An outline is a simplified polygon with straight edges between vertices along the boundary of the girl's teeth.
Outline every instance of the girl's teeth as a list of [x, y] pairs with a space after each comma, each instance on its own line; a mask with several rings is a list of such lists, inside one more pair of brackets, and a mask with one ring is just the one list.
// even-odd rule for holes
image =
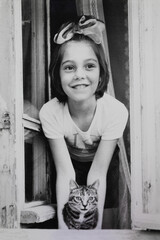
[[73, 88], [77, 89], [82, 89], [86, 87], [86, 85], [78, 85]]

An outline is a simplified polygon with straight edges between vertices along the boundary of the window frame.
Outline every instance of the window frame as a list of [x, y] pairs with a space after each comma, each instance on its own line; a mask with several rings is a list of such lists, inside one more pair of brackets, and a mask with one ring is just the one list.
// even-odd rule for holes
[[[50, 82], [49, 76], [45, 76], [46, 74], [46, 68], [48, 69], [49, 68], [48, 61], [49, 63], [50, 53], [50, 46], [49, 42], [50, 36], [49, 26], [50, 28], [49, 21], [49, 0], [45, 1], [41, 0], [37, 2], [36, 0], [32, 0], [31, 3], [33, 8], [33, 12], [32, 17], [34, 14], [35, 18], [33, 21], [32, 31], [33, 37], [32, 42], [33, 40], [33, 45], [34, 51], [32, 51], [32, 56], [33, 60], [32, 67], [32, 71], [34, 83], [36, 83], [37, 79], [42, 82], [41, 88], [44, 92], [44, 88], [43, 84], [46, 83], [46, 79]], [[29, 129], [27, 130], [35, 131], [38, 133], [42, 132], [41, 127], [40, 121], [38, 119], [28, 115], [28, 114], [23, 113], [24, 109], [22, 106], [23, 106], [23, 100], [21, 100], [21, 113], [22, 128], [21, 130], [22, 140], [23, 144], [25, 141], [24, 133], [24, 129]], [[45, 201], [37, 200], [38, 201], [25, 202], [25, 164], [24, 166], [25, 158], [25, 148], [24, 143], [21, 149], [21, 156], [23, 156], [23, 162], [21, 171], [23, 172], [22, 177], [23, 180], [21, 186], [21, 208], [22, 210], [37, 206], [47, 204], [45, 203], [49, 201], [43, 200]], [[44, 40], [44, 36], [40, 36], [45, 33], [44, 32], [47, 33], [47, 49], [46, 49], [47, 53], [48, 54], [44, 55], [44, 50], [40, 49], [43, 48], [41, 47], [46, 48], [46, 47]], [[42, 25], [42, 20], [44, 21], [43, 17], [46, 17], [46, 23], [47, 29], [43, 29], [43, 31], [39, 29]], [[21, 84], [21, 87], [19, 91], [23, 91], [23, 84]], [[44, 4], [46, 9], [45, 8], [46, 13], [45, 14], [43, 8]], [[35, 87], [34, 85], [33, 90], [37, 91], [36, 86]], [[38, 18], [37, 15], [41, 15], [41, 18]], [[21, 30], [21, 36], [22, 34], [22, 28]], [[39, 19], [38, 23], [36, 20]], [[35, 96], [37, 95], [35, 92]], [[41, 41], [38, 40], [40, 39]], [[44, 79], [41, 78], [43, 77]], [[49, 82], [48, 85], [49, 87]]]
[[[156, 137], [154, 133], [158, 128], [159, 124], [155, 121], [157, 120], [156, 112], [158, 108], [155, 104], [155, 96], [154, 89], [156, 88], [154, 84], [160, 75], [159, 64], [160, 59], [159, 54], [157, 55], [158, 50], [160, 49], [158, 41], [160, 39], [160, 35], [158, 32], [160, 15], [155, 13], [160, 10], [159, 1], [145, 0], [128, 0], [129, 32], [129, 38], [130, 82], [130, 105], [131, 141], [131, 209], [132, 229], [142, 229], [144, 230], [149, 229], [160, 230], [160, 213], [154, 209], [156, 209], [154, 204], [157, 196], [155, 191], [158, 187], [159, 176], [155, 172], [157, 161], [154, 142], [156, 142]], [[150, 141], [151, 143], [148, 148], [143, 149]], [[157, 125], [155, 128], [154, 121]], [[157, 69], [155, 74], [155, 69]]]

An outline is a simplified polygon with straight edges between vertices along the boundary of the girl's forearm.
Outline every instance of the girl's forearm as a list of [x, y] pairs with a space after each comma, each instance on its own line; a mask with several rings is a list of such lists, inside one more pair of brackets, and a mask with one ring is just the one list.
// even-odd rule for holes
[[98, 220], [96, 229], [101, 229], [102, 227], [102, 221], [104, 206], [105, 197], [106, 193], [106, 174], [99, 171], [95, 170], [91, 168], [91, 169], [88, 175], [87, 181], [87, 185], [90, 185], [97, 180], [99, 180], [98, 197]]
[[57, 174], [56, 187], [57, 207], [57, 212], [58, 222], [59, 228], [64, 229], [68, 228], [63, 220], [62, 209], [63, 211], [64, 206], [68, 200], [69, 194], [69, 183], [71, 179], [75, 179], [75, 173], [70, 157], [64, 138], [60, 139], [49, 139], [49, 142], [53, 157], [56, 169]]
[[63, 219], [63, 211], [64, 205], [68, 202], [69, 192], [69, 183], [71, 179], [75, 180], [75, 176], [72, 172], [72, 174], [58, 174], [57, 177], [56, 187], [57, 203], [57, 210], [58, 224], [58, 228], [61, 229], [68, 229], [68, 228]]
[[115, 148], [117, 143], [117, 142], [116, 138], [115, 140], [105, 141], [106, 140], [101, 140], [95, 156], [92, 163], [90, 170], [88, 174], [87, 183], [89, 185], [91, 184], [98, 179], [99, 180], [98, 197], [98, 207], [99, 217], [98, 221], [97, 228], [101, 228], [102, 223], [102, 219], [104, 207], [104, 203], [106, 194], [106, 177], [111, 159]]

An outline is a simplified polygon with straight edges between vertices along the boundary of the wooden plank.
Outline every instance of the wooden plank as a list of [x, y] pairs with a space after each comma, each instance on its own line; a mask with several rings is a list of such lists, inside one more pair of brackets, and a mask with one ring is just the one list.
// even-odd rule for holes
[[139, 41], [139, 21], [140, 16], [139, 9], [139, 0], [134, 0], [136, 1], [128, 0], [129, 32], [129, 57], [130, 63], [129, 61], [130, 69], [130, 115], [131, 147], [131, 183], [132, 195], [131, 208], [132, 226], [136, 218], [141, 211], [142, 202], [141, 193], [142, 189], [141, 172], [142, 167], [141, 158], [141, 141], [142, 143], [141, 134], [141, 91], [140, 93], [141, 83], [140, 81], [141, 77], [141, 69]]
[[160, 233], [158, 232], [146, 232], [142, 231], [122, 230], [95, 230], [91, 231], [87, 230], [86, 231], [82, 230], [64, 230], [66, 231], [58, 230], [49, 230], [27, 229], [22, 229], [20, 230], [0, 230], [0, 239], [3, 240], [45, 240], [43, 239], [52, 240], [54, 239], [59, 240], [72, 240], [70, 239], [79, 240], [86, 240], [90, 239], [95, 240], [144, 240], [159, 240], [160, 238]]
[[2, 230], [1, 228], [0, 233], [0, 239], [3, 240], [29, 240], [27, 234], [28, 236], [27, 232], [20, 230], [12, 229], [14, 230], [9, 229], [11, 230], [4, 230], [4, 229]]
[[46, 221], [54, 218], [56, 213], [55, 206], [56, 205], [40, 205], [42, 206], [37, 206], [25, 209], [21, 211], [20, 223], [21, 222], [23, 224], [27, 224], [38, 223]]
[[41, 128], [40, 123], [40, 121], [29, 116], [27, 114], [23, 114], [23, 126], [26, 128], [31, 129], [31, 130], [40, 132]]
[[77, 233], [77, 230], [61, 231], [63, 230], [55, 230], [49, 231], [46, 230], [42, 231], [28, 231], [28, 235], [30, 240], [36, 239], [40, 240], [46, 238], [48, 239], [46, 240], [51, 240], [55, 239], [62, 240], [62, 239], [69, 240], [73, 239], [76, 240], [86, 240], [90, 239], [95, 240], [142, 240], [159, 240], [160, 238], [160, 233], [134, 231], [130, 230], [97, 230], [89, 231], [79, 230]]
[[[10, 228], [14, 228], [16, 226], [17, 222], [17, 212], [16, 214], [17, 209], [15, 191], [16, 184], [15, 181], [14, 154], [13, 143], [12, 137], [14, 136], [11, 133], [10, 122], [9, 124], [9, 128], [5, 129], [3, 129], [3, 125], [0, 131], [0, 192], [1, 190], [0, 199], [0, 227], [6, 228], [6, 227]], [[1, 123], [4, 113], [9, 111], [8, 110], [7, 105], [3, 98], [2, 98], [0, 94], [0, 121]], [[10, 117], [9, 118], [9, 123], [10, 121]], [[10, 112], [9, 115], [10, 116]]]

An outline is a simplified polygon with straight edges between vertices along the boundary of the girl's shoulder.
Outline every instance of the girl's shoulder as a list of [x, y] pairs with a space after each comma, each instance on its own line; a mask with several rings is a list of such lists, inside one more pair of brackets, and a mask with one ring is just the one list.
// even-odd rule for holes
[[40, 115], [51, 114], [55, 115], [59, 114], [58, 115], [62, 113], [64, 109], [65, 105], [65, 104], [58, 102], [60, 101], [56, 98], [54, 98], [50, 100], [44, 104], [40, 110]]
[[112, 114], [116, 113], [120, 115], [121, 114], [128, 115], [128, 111], [124, 104], [118, 100], [114, 97], [106, 93], [105, 93], [103, 97], [100, 100], [99, 104], [101, 109], [104, 113], [106, 112], [108, 116], [108, 113]]
[[99, 104], [100, 108], [99, 115], [101, 119], [99, 121], [100, 126], [101, 124], [101, 128], [99, 127], [100, 130], [102, 134], [102, 139], [105, 140], [109, 140], [116, 139], [120, 138], [123, 134], [123, 132], [127, 123], [128, 117], [128, 111], [124, 104], [115, 98], [111, 96], [108, 94], [104, 94], [104, 95], [100, 100]]
[[106, 106], [106, 104], [109, 106], [119, 106], [117, 107], [121, 106], [124, 106], [124, 104], [114, 97], [108, 94], [109, 93], [104, 93], [103, 97], [100, 99], [102, 103], [102, 104]]

